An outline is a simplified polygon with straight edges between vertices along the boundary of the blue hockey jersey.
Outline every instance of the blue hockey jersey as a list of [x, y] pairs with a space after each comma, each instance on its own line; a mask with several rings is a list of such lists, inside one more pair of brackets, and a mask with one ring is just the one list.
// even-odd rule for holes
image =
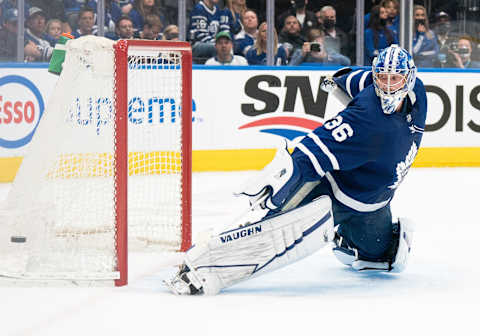
[[207, 42], [214, 43], [216, 34], [222, 30], [230, 30], [227, 23], [222, 24], [222, 28], [220, 23], [221, 19], [221, 12], [218, 6], [214, 5], [213, 9], [208, 8], [202, 0], [197, 4], [196, 4], [191, 13], [190, 20], [190, 40], [194, 45], [196, 41], [197, 42]]
[[239, 32], [236, 36], [235, 34], [234, 43], [234, 48], [235, 54], [239, 55], [246, 56], [247, 53], [249, 49], [253, 47], [255, 42], [255, 38], [251, 35], [244, 31]]
[[337, 84], [353, 98], [349, 105], [334, 118], [325, 122], [323, 126], [316, 129], [305, 137], [299, 144], [293, 154], [294, 160], [300, 164], [304, 177], [308, 180], [314, 180], [325, 177], [329, 183], [334, 197], [343, 205], [360, 212], [371, 212], [386, 206], [391, 200], [397, 188], [407, 173], [417, 153], [422, 137], [425, 125], [427, 106], [426, 94], [422, 81], [417, 78], [414, 88], [405, 98], [401, 110], [390, 115], [383, 113], [380, 100], [375, 93], [371, 71], [357, 70], [335, 79]]

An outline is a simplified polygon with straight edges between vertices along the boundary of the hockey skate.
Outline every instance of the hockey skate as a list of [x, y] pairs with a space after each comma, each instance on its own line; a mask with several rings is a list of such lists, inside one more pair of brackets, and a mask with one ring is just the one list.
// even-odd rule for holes
[[[194, 274], [190, 271], [189, 267], [185, 264], [179, 266], [179, 271], [172, 279], [163, 281], [167, 288], [176, 295], [199, 295], [203, 294], [203, 287], [197, 287], [190, 279], [191, 277], [195, 277], [195, 280], [197, 280]], [[199, 281], [193, 281], [198, 284]]]

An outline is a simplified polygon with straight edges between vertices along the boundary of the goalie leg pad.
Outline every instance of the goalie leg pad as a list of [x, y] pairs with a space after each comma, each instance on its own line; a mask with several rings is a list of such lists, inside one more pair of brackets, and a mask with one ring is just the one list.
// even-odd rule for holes
[[[200, 292], [209, 295], [216, 294], [222, 289], [237, 283], [274, 270], [297, 261], [312, 254], [332, 241], [334, 234], [331, 201], [328, 196], [322, 196], [308, 204], [290, 211], [269, 217], [259, 222], [224, 232], [211, 238], [206, 243], [193, 246], [186, 254], [183, 269], [187, 266], [188, 271], [180, 272], [166, 285], [177, 294], [193, 294]], [[185, 276], [188, 281], [188, 287], [186, 284], [178, 285]], [[176, 291], [173, 287], [174, 282], [183, 290]], [[190, 284], [195, 288], [193, 293]]]
[[335, 234], [333, 252], [339, 261], [348, 266], [349, 266], [358, 271], [383, 271], [395, 273], [403, 272], [407, 265], [413, 239], [414, 224], [411, 220], [404, 218], [400, 218], [397, 223], [393, 223], [394, 231], [394, 237], [391, 248], [384, 260], [372, 261], [362, 260], [358, 255], [358, 250], [345, 243], [342, 236], [337, 233]]
[[396, 273], [403, 272], [407, 265], [410, 253], [413, 240], [414, 226], [415, 228], [414, 222], [407, 218], [399, 218], [398, 222], [399, 230], [398, 245], [395, 253], [393, 259], [391, 272]]

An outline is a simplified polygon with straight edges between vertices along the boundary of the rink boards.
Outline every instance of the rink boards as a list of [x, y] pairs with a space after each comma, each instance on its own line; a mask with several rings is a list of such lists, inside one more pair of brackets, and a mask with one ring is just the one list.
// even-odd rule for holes
[[[303, 136], [340, 111], [343, 107], [335, 98], [318, 89], [323, 77], [335, 71], [335, 67], [216, 67], [194, 66], [193, 75], [193, 157], [193, 171], [226, 171], [260, 169], [271, 160], [277, 147], [281, 146], [287, 139], [290, 148]], [[419, 77], [425, 84], [428, 100], [428, 112], [426, 128], [421, 149], [413, 166], [419, 167], [480, 166], [480, 85], [478, 81], [479, 71], [434, 70], [420, 70]], [[54, 89], [57, 77], [48, 73], [46, 64], [29, 65], [21, 64], [0, 64], [0, 182], [7, 182], [13, 179], [23, 156], [28, 150], [29, 144], [44, 111], [49, 96]], [[165, 127], [176, 121], [165, 118]], [[164, 114], [169, 115], [166, 104]], [[159, 97], [167, 101], [171, 97]], [[156, 155], [152, 152], [144, 155]]]

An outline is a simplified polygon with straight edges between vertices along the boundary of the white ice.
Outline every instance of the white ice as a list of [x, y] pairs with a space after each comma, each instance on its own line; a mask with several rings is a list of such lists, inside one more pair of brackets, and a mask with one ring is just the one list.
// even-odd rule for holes
[[[214, 297], [178, 297], [169, 293], [160, 281], [174, 272], [172, 268], [162, 267], [162, 260], [138, 255], [130, 255], [130, 281], [128, 286], [121, 288], [44, 288], [0, 287], [0, 335], [69, 335], [224, 335], [356, 335], [478, 335], [478, 320], [480, 309], [480, 229], [479, 210], [480, 168], [461, 168], [427, 169], [412, 169], [398, 191], [392, 206], [394, 215], [409, 217], [417, 222], [412, 254], [409, 265], [404, 273], [370, 275], [353, 272], [339, 263], [327, 248], [300, 262], [259, 278], [239, 284]], [[196, 173], [193, 178], [193, 220], [194, 238], [204, 227], [228, 223], [244, 206], [230, 194], [232, 190], [255, 172], [236, 172], [232, 173]], [[4, 198], [10, 186], [0, 184], [0, 199]]]

